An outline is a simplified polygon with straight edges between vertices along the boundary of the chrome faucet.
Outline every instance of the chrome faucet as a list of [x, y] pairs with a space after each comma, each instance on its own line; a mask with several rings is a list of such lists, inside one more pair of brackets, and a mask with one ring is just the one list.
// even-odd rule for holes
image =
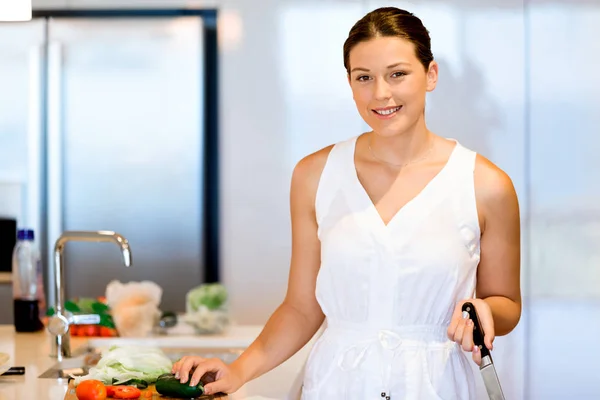
[[67, 358], [71, 357], [70, 340], [69, 329], [70, 325], [85, 324], [96, 324], [100, 322], [100, 317], [97, 315], [73, 315], [65, 310], [64, 268], [63, 253], [64, 248], [67, 242], [72, 241], [97, 242], [114, 242], [120, 247], [122, 254], [125, 267], [131, 266], [131, 251], [128, 241], [120, 234], [110, 231], [67, 231], [62, 233], [55, 243], [54, 254], [54, 265], [55, 287], [54, 300], [55, 314], [49, 319], [48, 326], [48, 331], [54, 336], [52, 340], [51, 356], [57, 357], [60, 361], [63, 357]]

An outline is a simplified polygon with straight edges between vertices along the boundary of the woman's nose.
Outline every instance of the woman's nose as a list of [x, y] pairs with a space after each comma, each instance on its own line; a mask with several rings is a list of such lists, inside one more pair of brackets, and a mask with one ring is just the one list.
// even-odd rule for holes
[[382, 100], [389, 99], [391, 96], [391, 89], [389, 83], [384, 80], [375, 80], [375, 98], [378, 100]]

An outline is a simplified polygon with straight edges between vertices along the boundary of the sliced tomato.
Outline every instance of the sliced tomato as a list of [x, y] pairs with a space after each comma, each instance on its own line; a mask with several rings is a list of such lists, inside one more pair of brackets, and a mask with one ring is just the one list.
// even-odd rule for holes
[[114, 386], [114, 393], [112, 397], [118, 399], [137, 399], [141, 396], [141, 391], [137, 387], [131, 386]]
[[107, 396], [108, 397], [113, 397], [115, 393], [115, 387], [117, 386], [106, 386]]

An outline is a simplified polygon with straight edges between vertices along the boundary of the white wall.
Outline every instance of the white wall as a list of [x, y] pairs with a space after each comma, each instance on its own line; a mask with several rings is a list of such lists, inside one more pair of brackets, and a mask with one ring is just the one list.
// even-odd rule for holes
[[530, 392], [531, 399], [596, 399], [600, 390], [600, 376], [595, 361], [600, 355], [600, 350], [590, 344], [600, 337], [600, 182], [597, 176], [600, 166], [600, 74], [600, 23], [600, 1], [567, 1], [561, 2], [533, 1], [529, 10], [530, 38], [528, 48], [531, 60], [529, 65], [530, 111], [531, 219], [531, 308], [530, 335], [528, 348]]

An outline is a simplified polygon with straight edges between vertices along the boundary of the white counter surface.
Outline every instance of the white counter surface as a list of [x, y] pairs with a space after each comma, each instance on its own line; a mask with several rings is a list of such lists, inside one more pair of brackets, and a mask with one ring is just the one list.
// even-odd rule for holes
[[[10, 355], [10, 366], [24, 366], [26, 370], [25, 376], [0, 376], [0, 400], [63, 400], [67, 389], [67, 380], [37, 378], [58, 360], [49, 356], [51, 337], [46, 331], [35, 333], [15, 333], [13, 325], [0, 325], [0, 352]], [[307, 354], [309, 345], [279, 367], [256, 380], [248, 383], [229, 398], [234, 400], [286, 399], [292, 385], [297, 378]], [[154, 345], [161, 347], [246, 347], [256, 338], [262, 327], [258, 326], [240, 326], [231, 328], [227, 334], [209, 337], [189, 335], [171, 336], [137, 340], [137, 344]], [[79, 338], [75, 337], [70, 339], [72, 351], [87, 345], [89, 340], [91, 345], [101, 347], [109, 342], [104, 338]], [[133, 342], [133, 339], [118, 339], [122, 342]]]

